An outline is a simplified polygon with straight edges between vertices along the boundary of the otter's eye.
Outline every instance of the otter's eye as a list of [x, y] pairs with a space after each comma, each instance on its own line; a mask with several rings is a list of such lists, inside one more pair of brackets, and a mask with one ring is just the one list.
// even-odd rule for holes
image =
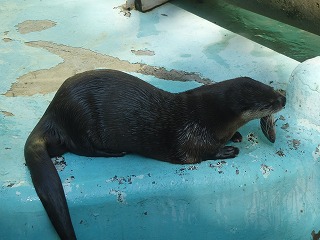
[[268, 103], [266, 103], [265, 108], [265, 109], [269, 109], [273, 107], [274, 103], [274, 101]]

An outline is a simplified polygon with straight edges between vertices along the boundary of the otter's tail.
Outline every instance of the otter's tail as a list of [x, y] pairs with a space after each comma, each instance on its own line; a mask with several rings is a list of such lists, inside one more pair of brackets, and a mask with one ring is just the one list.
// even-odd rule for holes
[[61, 239], [76, 239], [75, 233], [72, 224], [66, 200], [63, 189], [62, 184], [56, 169], [47, 151], [47, 144], [44, 136], [38, 136], [38, 134], [33, 132], [27, 140], [24, 151], [26, 163], [30, 171], [32, 180], [36, 191], [53, 225]]

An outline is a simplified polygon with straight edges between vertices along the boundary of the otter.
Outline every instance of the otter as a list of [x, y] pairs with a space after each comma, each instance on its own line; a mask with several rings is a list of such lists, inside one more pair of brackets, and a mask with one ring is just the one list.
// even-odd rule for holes
[[179, 93], [172, 93], [159, 89], [148, 83], [136, 77], [119, 71], [105, 69], [84, 72], [68, 78], [58, 90], [44, 114], [27, 139], [24, 150], [25, 158], [36, 191], [53, 225], [61, 239], [76, 239], [61, 181], [51, 158], [69, 152], [79, 155], [94, 157], [120, 157], [130, 153], [139, 154], [146, 157], [177, 164], [199, 163], [205, 160], [209, 160], [233, 158], [239, 154], [239, 148], [232, 146], [225, 146], [228, 140], [241, 141], [241, 136], [236, 130], [251, 120], [265, 117], [279, 111], [285, 106], [286, 98], [269, 86], [247, 77], [236, 78], [209, 85], [204, 85], [194, 89]]

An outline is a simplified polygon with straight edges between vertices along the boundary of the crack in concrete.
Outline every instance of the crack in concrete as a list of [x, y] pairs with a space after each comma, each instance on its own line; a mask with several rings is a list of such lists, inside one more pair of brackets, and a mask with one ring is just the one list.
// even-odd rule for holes
[[49, 69], [43, 69], [30, 72], [18, 78], [17, 82], [13, 83], [11, 87], [4, 95], [8, 97], [21, 96], [30, 96], [38, 93], [43, 94], [56, 91], [65, 79], [81, 72], [99, 68], [106, 68], [129, 72], [134, 72], [146, 75], [151, 75], [164, 80], [183, 81], [195, 81], [202, 84], [211, 84], [214, 82], [207, 78], [203, 78], [200, 74], [193, 72], [188, 72], [172, 69], [173, 70], [168, 70], [163, 67], [150, 66], [146, 64], [134, 63], [111, 56], [99, 53], [85, 48], [68, 46], [47, 41], [34, 41], [25, 43], [27, 46], [45, 49], [50, 52], [61, 57], [64, 61]]

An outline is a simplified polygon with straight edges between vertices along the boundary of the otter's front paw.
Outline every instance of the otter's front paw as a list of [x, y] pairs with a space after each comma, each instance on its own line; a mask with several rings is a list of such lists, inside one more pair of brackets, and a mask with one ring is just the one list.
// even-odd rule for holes
[[224, 146], [224, 147], [220, 149], [218, 153], [215, 155], [215, 159], [223, 159], [232, 158], [236, 157], [239, 153], [239, 148], [231, 146]]

